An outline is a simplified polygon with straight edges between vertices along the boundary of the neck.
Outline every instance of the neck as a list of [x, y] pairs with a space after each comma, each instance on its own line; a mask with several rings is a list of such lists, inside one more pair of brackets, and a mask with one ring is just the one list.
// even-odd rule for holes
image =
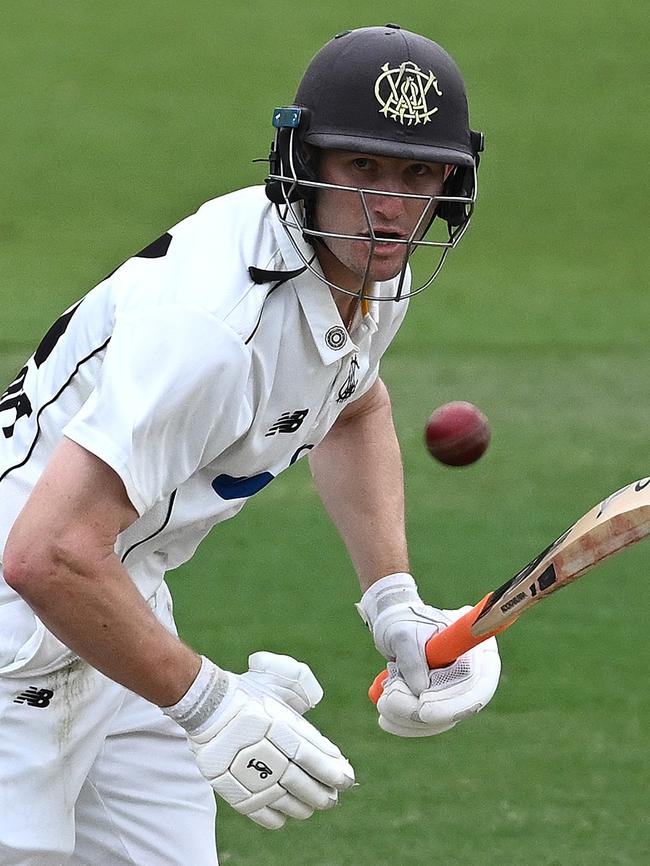
[[[317, 243], [316, 254], [324, 276], [329, 282], [342, 288], [351, 293], [350, 295], [331, 286], [330, 290], [340, 316], [348, 331], [349, 331], [356, 312], [361, 302], [358, 294], [362, 289], [362, 278], [351, 271], [339, 261], [324, 243]], [[365, 287], [366, 291], [372, 290], [373, 282], [368, 282]]]

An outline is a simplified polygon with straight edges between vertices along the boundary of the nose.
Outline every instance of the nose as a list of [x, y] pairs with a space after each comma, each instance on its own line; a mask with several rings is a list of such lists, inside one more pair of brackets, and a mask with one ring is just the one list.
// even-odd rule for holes
[[[371, 213], [376, 219], [386, 221], [391, 223], [399, 219], [405, 212], [405, 205], [404, 198], [399, 195], [388, 195], [378, 192], [370, 194], [367, 198], [369, 208]], [[383, 190], [392, 191], [387, 185]]]

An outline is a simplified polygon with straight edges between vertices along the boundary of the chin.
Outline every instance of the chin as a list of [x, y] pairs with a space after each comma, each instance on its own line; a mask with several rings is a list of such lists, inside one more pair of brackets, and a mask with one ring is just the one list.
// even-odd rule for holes
[[401, 273], [402, 267], [402, 262], [398, 265], [393, 265], [381, 267], [372, 267], [370, 273], [370, 279], [375, 282], [384, 282], [389, 281], [397, 277]]

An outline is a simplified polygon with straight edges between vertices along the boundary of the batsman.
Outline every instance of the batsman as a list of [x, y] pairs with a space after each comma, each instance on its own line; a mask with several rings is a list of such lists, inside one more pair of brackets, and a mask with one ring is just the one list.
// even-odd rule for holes
[[[253, 496], [299, 459], [308, 458], [317, 491], [344, 541], [362, 590], [358, 610], [391, 673], [377, 707], [381, 729], [402, 737], [439, 735], [486, 706], [496, 688], [501, 668], [494, 638], [476, 647], [441, 672], [428, 670], [424, 648], [428, 639], [459, 615], [424, 603], [410, 571], [405, 531], [402, 465], [387, 390], [379, 375], [380, 361], [405, 317], [410, 298], [430, 284], [468, 227], [476, 199], [481, 134], [470, 129], [464, 83], [452, 58], [429, 39], [392, 24], [340, 32], [309, 63], [292, 102], [273, 111], [274, 138], [265, 183], [211, 200], [125, 262], [56, 321], [0, 399], [0, 862], [5, 866], [216, 866], [215, 793], [243, 815], [271, 830], [331, 808], [356, 779], [343, 753], [304, 717], [324, 695], [307, 663], [251, 648], [248, 671], [237, 674], [198, 654], [177, 636], [165, 573], [189, 560], [212, 527], [236, 515]], [[302, 599], [274, 599], [273, 575], [258, 574], [260, 596], [285, 605], [310, 605], [309, 563], [302, 562]], [[416, 254], [429, 264], [423, 282], [413, 282], [409, 261]]]

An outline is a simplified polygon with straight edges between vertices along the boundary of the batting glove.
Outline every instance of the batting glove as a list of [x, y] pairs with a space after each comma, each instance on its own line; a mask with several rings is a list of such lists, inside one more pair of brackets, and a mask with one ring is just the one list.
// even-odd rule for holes
[[323, 694], [321, 687], [308, 666], [289, 657], [260, 652], [249, 657], [249, 672], [239, 675], [222, 670], [204, 656], [198, 676], [186, 695], [175, 705], [162, 710], [185, 729], [199, 768], [216, 792], [237, 810], [268, 829], [280, 829], [288, 817], [304, 820], [316, 810], [327, 810], [336, 804], [339, 792], [354, 785], [354, 771], [338, 748], [302, 717], [302, 713], [319, 702]]
[[426, 660], [425, 647], [428, 639], [471, 608], [465, 607], [457, 611], [440, 610], [423, 604], [411, 575], [400, 573], [382, 578], [368, 589], [357, 606], [360, 614], [372, 632], [376, 647], [388, 661], [389, 678], [384, 682], [383, 694], [377, 704], [381, 729], [400, 736], [427, 736], [447, 731], [461, 720], [480, 711], [491, 699], [498, 685], [501, 665], [495, 638], [489, 639], [462, 656], [453, 664], [441, 670], [430, 670]]

